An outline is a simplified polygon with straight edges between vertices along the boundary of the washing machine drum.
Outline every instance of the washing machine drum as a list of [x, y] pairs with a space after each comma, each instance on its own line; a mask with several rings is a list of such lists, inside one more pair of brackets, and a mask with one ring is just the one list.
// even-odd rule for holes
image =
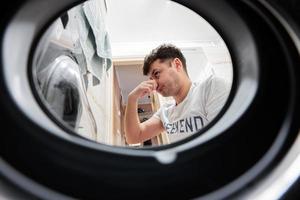
[[[46, 115], [36, 97], [31, 76], [32, 57], [38, 40], [47, 26], [61, 13], [80, 2], [72, 0], [15, 1], [1, 8], [1, 30], [0, 111], [1, 121], [0, 148], [0, 172], [1, 178], [0, 195], [9, 198], [29, 198], [58, 199], [77, 198], [81, 199], [120, 198], [144, 198], [148, 199], [173, 197], [183, 199], [191, 198], [224, 199], [241, 198], [258, 199], [276, 199], [282, 197], [290, 198], [297, 195], [300, 171], [299, 108], [299, 57], [300, 45], [299, 21], [299, 4], [292, 1], [277, 2], [261, 1], [229, 1], [207, 0], [198, 1], [180, 0], [174, 1], [189, 8], [205, 18], [220, 34], [230, 51], [234, 68], [234, 77], [232, 89], [224, 109], [203, 131], [211, 132], [214, 136], [203, 142], [197, 135], [177, 143], [164, 146], [141, 149], [114, 147], [96, 143], [65, 133], [63, 129], [48, 127], [39, 122], [53, 121]], [[65, 91], [73, 91], [71, 86]]]

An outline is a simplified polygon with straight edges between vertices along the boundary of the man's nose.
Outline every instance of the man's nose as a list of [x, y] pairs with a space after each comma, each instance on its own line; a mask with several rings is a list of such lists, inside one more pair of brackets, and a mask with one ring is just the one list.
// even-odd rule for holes
[[155, 89], [157, 89], [159, 85], [158, 81], [156, 79], [155, 81]]
[[156, 86], [155, 88], [157, 88], [159, 84], [158, 81], [159, 80], [152, 77], [149, 77], [149, 80], [151, 80], [155, 82]]

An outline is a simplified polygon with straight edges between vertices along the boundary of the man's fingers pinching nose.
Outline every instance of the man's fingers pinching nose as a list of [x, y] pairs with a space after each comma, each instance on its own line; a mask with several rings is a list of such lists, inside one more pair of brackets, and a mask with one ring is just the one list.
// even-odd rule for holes
[[156, 90], [157, 88], [157, 84], [154, 80], [153, 85], [153, 90]]

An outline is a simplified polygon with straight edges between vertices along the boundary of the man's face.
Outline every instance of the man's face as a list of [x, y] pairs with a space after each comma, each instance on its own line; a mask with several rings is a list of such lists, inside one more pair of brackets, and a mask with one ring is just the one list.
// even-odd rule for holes
[[176, 96], [179, 90], [179, 83], [180, 85], [178, 72], [174, 64], [174, 59], [168, 59], [162, 62], [159, 58], [150, 66], [149, 76], [151, 80], [155, 80], [157, 84], [157, 86], [156, 91], [160, 93], [161, 95], [165, 97], [172, 96]]

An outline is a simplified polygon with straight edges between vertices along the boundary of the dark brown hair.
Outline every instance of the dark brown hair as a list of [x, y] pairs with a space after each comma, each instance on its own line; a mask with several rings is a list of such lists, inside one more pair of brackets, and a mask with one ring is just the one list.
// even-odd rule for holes
[[143, 70], [143, 74], [146, 75], [149, 73], [151, 64], [157, 60], [158, 59], [159, 59], [163, 62], [168, 59], [170, 59], [179, 58], [183, 64], [183, 67], [186, 73], [187, 73], [186, 66], [186, 60], [179, 48], [171, 44], [163, 44], [159, 46], [151, 51], [150, 54], [145, 57], [144, 61]]

